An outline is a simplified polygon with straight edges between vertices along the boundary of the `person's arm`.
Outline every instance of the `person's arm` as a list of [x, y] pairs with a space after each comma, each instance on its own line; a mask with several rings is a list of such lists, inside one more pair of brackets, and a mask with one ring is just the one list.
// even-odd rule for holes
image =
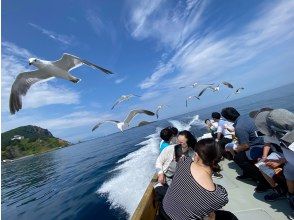
[[246, 130], [242, 128], [239, 128], [235, 130], [238, 141], [238, 144], [236, 149], [234, 150], [237, 152], [245, 151], [249, 149], [250, 145], [249, 147], [249, 134]]
[[225, 129], [226, 129], [230, 132], [235, 132], [235, 131], [234, 127], [233, 127], [226, 125], [225, 124]]
[[163, 184], [165, 183], [165, 179], [163, 167], [166, 162], [168, 158], [169, 150], [171, 148], [167, 147], [160, 153], [160, 154], [157, 159], [155, 165], [158, 176], [158, 182], [161, 182], [159, 183]]
[[270, 149], [270, 144], [265, 144], [263, 148], [263, 150], [262, 159], [266, 159], [269, 153]]
[[223, 125], [219, 123], [217, 129], [217, 136], [216, 141], [219, 141], [221, 138], [221, 136], [223, 132]]
[[285, 158], [279, 158], [281, 159], [274, 160], [270, 159], [266, 159], [265, 162], [266, 165], [271, 168], [274, 169], [279, 167], [283, 164], [287, 162]]

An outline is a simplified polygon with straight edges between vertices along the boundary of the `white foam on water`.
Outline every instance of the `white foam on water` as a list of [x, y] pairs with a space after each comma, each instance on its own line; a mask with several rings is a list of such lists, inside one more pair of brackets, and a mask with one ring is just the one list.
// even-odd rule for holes
[[194, 116], [190, 122], [186, 123], [175, 120], [170, 120], [169, 122], [180, 131], [185, 130], [190, 130], [192, 125], [195, 126], [202, 127], [206, 127], [205, 123], [203, 123], [205, 122], [199, 119], [199, 115], [195, 115], [197, 116]]
[[117, 171], [118, 173], [113, 177], [109, 180], [103, 183], [102, 185], [97, 191], [98, 194], [103, 194], [107, 196], [107, 200], [111, 203], [111, 208], [115, 208], [119, 207], [125, 209], [127, 213], [131, 216], [134, 212], [144, 193], [152, 177], [155, 172], [155, 162], [159, 154], [159, 146], [160, 140], [159, 133], [162, 128], [158, 128], [156, 132], [146, 137], [146, 140], [138, 144], [143, 146], [139, 149], [129, 154], [117, 162], [118, 165], [111, 171]]
[[[159, 154], [159, 144], [161, 140], [159, 135], [162, 128], [157, 128], [156, 132], [146, 137], [146, 140], [138, 144], [142, 146], [141, 148], [129, 154], [125, 157], [117, 161], [117, 166], [109, 172], [116, 172], [117, 174], [107, 181], [103, 183], [101, 187], [95, 192], [106, 196], [108, 201], [111, 204], [111, 208], [115, 208], [119, 207], [124, 209], [129, 215], [131, 217], [138, 205], [151, 179], [155, 172], [155, 162]], [[192, 125], [204, 125], [203, 121], [199, 120], [199, 116], [197, 114], [189, 123], [185, 123], [175, 120], [168, 121], [175, 127], [180, 131], [183, 130], [189, 130]]]

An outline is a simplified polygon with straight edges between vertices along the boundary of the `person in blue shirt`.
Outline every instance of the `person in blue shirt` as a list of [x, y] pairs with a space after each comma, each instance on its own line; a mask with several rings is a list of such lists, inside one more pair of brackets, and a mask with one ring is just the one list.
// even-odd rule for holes
[[161, 153], [163, 149], [170, 145], [170, 143], [174, 135], [173, 136], [173, 131], [168, 127], [163, 129], [162, 129], [160, 133], [160, 136], [162, 140], [160, 143], [160, 153]]

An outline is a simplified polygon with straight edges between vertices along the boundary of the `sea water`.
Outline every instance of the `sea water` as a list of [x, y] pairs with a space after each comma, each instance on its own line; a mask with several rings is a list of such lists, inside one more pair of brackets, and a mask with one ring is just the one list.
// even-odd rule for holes
[[203, 120], [210, 117], [211, 112], [220, 110], [224, 107], [230, 106], [234, 107], [242, 114], [247, 114], [251, 111], [262, 107], [285, 108], [294, 112], [294, 85], [292, 84], [280, 88], [243, 98], [171, 118], [166, 120], [162, 120], [142, 127], [132, 128], [122, 133], [117, 133], [104, 137], [81, 143], [76, 145], [40, 155], [26, 158], [10, 163], [2, 164], [2, 219], [13, 220], [29, 219], [27, 220], [66, 219], [128, 219], [136, 208], [149, 182], [155, 171], [154, 164], [159, 152], [159, 133], [162, 128], [172, 125], [181, 130], [190, 130], [196, 137], [206, 132]]

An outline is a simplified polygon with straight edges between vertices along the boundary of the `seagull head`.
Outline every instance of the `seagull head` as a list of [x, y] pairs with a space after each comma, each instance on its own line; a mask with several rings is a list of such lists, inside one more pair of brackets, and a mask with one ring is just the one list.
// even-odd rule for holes
[[30, 58], [29, 61], [29, 65], [31, 65], [37, 62], [39, 60], [36, 58]]

